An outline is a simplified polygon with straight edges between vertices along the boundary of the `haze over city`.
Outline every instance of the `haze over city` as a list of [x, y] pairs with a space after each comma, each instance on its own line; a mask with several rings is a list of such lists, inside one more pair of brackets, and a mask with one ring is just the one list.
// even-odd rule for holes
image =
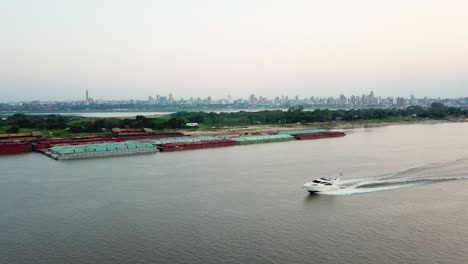
[[107, 99], [146, 99], [148, 95], [172, 93], [185, 98], [202, 96], [225, 97], [246, 97], [253, 93], [271, 97], [282, 95], [303, 97], [366, 94], [371, 90], [382, 96], [451, 97], [466, 97], [468, 89], [468, 37], [467, 24], [468, 2], [463, 0], [372, 1], [368, 0], [346, 1], [151, 1], [51, 1], [29, 1], [19, 0], [0, 3], [0, 40], [2, 44], [0, 51], [0, 102], [31, 100], [77, 100], [83, 97], [83, 90], [93, 90], [93, 97]]

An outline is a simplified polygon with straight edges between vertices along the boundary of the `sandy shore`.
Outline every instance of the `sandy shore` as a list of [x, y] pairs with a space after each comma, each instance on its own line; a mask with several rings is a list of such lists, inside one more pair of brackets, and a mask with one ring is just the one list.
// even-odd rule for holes
[[[398, 125], [427, 124], [452, 123], [463, 122], [468, 122], [468, 119], [455, 119], [453, 120], [405, 120], [389, 122], [372, 121], [340, 122], [326, 122], [302, 124], [276, 125], [255, 125], [231, 127], [223, 127], [208, 129], [201, 129], [189, 130], [185, 129], [173, 130], [168, 130], [163, 132], [179, 132], [187, 135], [196, 136], [217, 136], [228, 137], [265, 134], [274, 134], [280, 131], [294, 130], [315, 129], [344, 130], [364, 128], [389, 126]], [[67, 136], [57, 137], [51, 137], [54, 138], [79, 138], [97, 136], [105, 136], [105, 134], [99, 133], [87, 133], [85, 134], [71, 134]], [[157, 131], [159, 133], [164, 131], [159, 131]]]
[[312, 129], [317, 129], [321, 128], [333, 130], [345, 130], [361, 128], [378, 127], [397, 125], [422, 124], [454, 123], [457, 122], [468, 122], [468, 119], [458, 119], [456, 120], [413, 120], [407, 121], [407, 120], [395, 122], [382, 122], [374, 121], [366, 122], [362, 121], [358, 122], [331, 122], [321, 123], [299, 124], [283, 125], [279, 126], [271, 125], [257, 125], [233, 127], [227, 127], [208, 129], [210, 130], [202, 129], [189, 131], [185, 130], [181, 130], [180, 132], [194, 136], [237, 136], [246, 135], [271, 134], [281, 131], [293, 130]]

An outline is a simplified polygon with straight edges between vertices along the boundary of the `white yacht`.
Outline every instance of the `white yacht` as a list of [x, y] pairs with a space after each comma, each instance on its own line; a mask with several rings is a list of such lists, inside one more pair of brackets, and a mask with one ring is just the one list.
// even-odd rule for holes
[[310, 182], [308, 182], [303, 185], [303, 188], [311, 193], [321, 192], [337, 190], [340, 188], [337, 184], [339, 180], [339, 178], [329, 178], [323, 177]]

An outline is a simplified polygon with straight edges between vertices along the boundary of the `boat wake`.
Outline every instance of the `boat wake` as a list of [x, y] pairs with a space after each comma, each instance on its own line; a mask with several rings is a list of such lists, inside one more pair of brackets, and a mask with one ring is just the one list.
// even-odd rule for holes
[[416, 167], [395, 173], [369, 177], [352, 179], [345, 179], [339, 182], [340, 189], [326, 192], [321, 192], [321, 194], [332, 195], [346, 195], [366, 193], [381, 191], [387, 191], [397, 189], [430, 184], [442, 182], [462, 180], [468, 180], [468, 159], [461, 159], [445, 163], [433, 164], [429, 164], [424, 166]]

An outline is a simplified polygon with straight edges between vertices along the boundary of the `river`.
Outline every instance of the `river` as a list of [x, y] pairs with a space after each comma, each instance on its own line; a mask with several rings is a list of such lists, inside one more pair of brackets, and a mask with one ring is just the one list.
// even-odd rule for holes
[[[160, 112], [150, 111], [102, 111], [100, 112], [26, 112], [23, 114], [32, 115], [54, 115], [71, 116], [75, 116], [91, 118], [133, 118], [139, 115], [148, 116], [159, 116], [170, 115], [176, 112], [164, 111], [166, 112], [158, 111]], [[203, 112], [227, 113], [240, 112], [240, 111], [249, 112], [254, 112], [268, 110], [278, 110], [287, 111], [287, 109], [236, 109], [214, 110], [199, 110]], [[12, 112], [0, 112], [0, 116], [8, 117], [16, 113]], [[314, 110], [307, 109], [303, 111], [312, 111]]]
[[[133, 112], [117, 111], [111, 111], [109, 112], [49, 112], [39, 113], [33, 112], [35, 113], [24, 113], [30, 115], [54, 115], [71, 116], [75, 116], [91, 118], [133, 118], [139, 115], [148, 116], [158, 116], [169, 115], [175, 112], [151, 112], [137, 111]], [[4, 113], [1, 115], [8, 116], [12, 115], [15, 113]]]
[[[56, 161], [39, 154], [30, 154], [0, 157], [0, 263], [81, 263], [332, 263], [345, 264], [389, 263], [468, 263], [468, 123], [405, 125], [349, 130], [346, 137], [306, 141], [298, 141], [146, 155], [69, 161]], [[342, 171], [342, 189], [327, 194], [310, 195], [301, 189], [302, 183], [324, 175], [333, 176]]]

